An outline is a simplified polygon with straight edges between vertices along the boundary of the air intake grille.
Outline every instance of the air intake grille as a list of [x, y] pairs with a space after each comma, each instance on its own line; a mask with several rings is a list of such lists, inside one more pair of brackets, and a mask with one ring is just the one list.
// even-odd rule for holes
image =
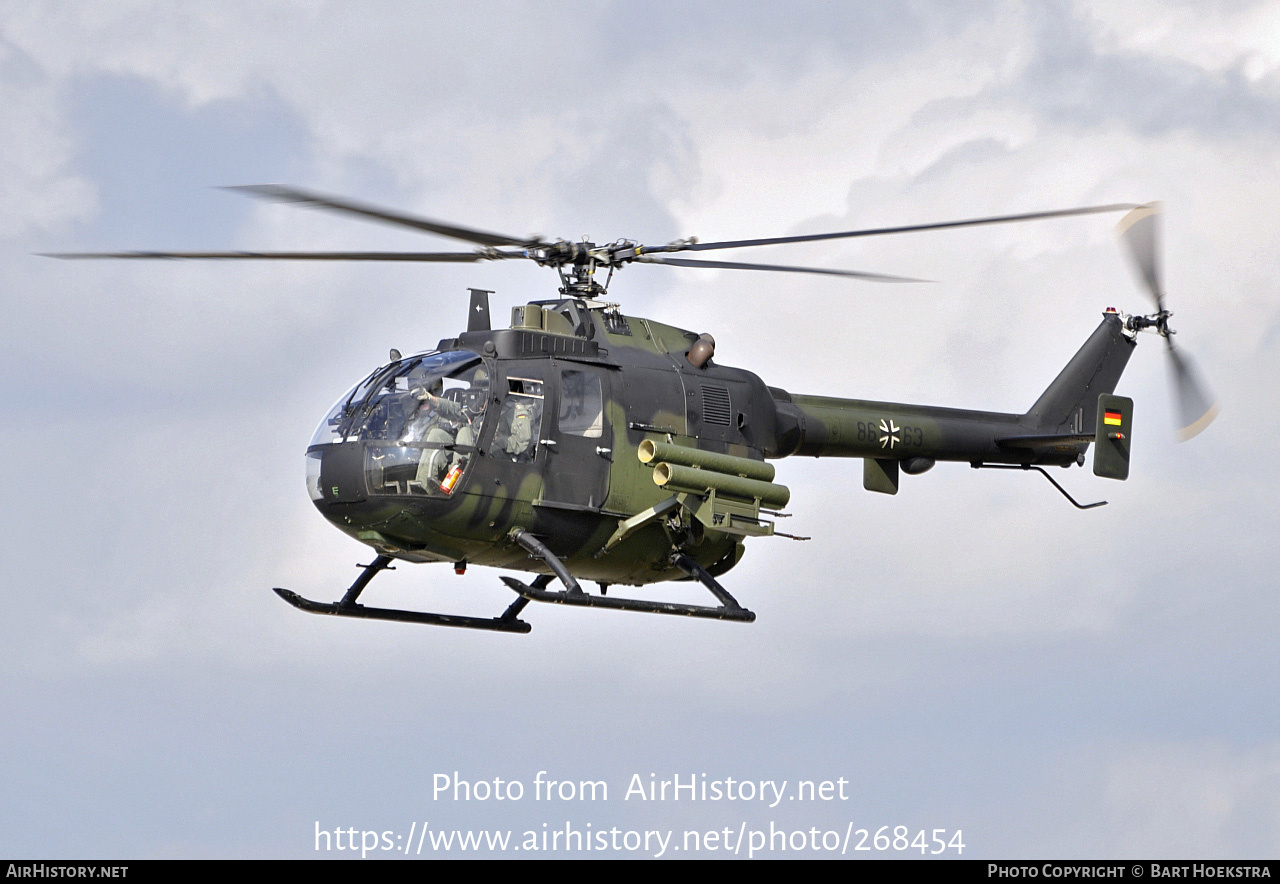
[[549, 354], [586, 355], [588, 350], [588, 342], [580, 339], [534, 332], [525, 332], [521, 331], [519, 337], [519, 355], [524, 356]]
[[711, 386], [702, 386], [703, 412], [703, 421], [708, 424], [730, 426], [732, 409], [730, 395], [726, 388]]

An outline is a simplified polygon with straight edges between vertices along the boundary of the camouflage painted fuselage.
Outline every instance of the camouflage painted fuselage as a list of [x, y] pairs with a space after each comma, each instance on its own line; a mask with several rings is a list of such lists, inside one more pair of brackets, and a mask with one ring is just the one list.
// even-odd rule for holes
[[[717, 576], [741, 559], [743, 535], [717, 530], [679, 511], [652, 519], [605, 549], [621, 523], [673, 496], [655, 483], [653, 465], [640, 462], [637, 449], [646, 439], [761, 461], [791, 455], [867, 458], [867, 488], [891, 493], [897, 489], [897, 471], [922, 472], [938, 460], [996, 463], [1071, 464], [1089, 445], [1082, 437], [1093, 432], [1092, 401], [1113, 389], [1133, 345], [1115, 316], [1108, 317], [1031, 411], [1018, 415], [797, 395], [767, 387], [754, 373], [709, 362], [697, 368], [687, 357], [697, 334], [645, 319], [623, 316], [590, 302], [567, 300], [516, 307], [513, 328], [470, 332], [440, 342], [438, 350], [477, 353], [492, 381], [488, 415], [468, 451], [465, 471], [449, 491], [431, 496], [383, 495], [368, 477], [366, 441], [340, 439], [308, 450], [321, 460], [317, 508], [340, 529], [384, 554], [412, 562], [448, 562], [546, 572], [546, 567], [509, 538], [518, 527], [540, 538], [575, 576], [600, 582], [638, 585], [687, 576], [671, 564], [672, 551], [684, 552]], [[499, 415], [507, 398], [533, 383], [542, 385], [544, 405], [529, 453], [513, 458]], [[601, 389], [603, 406], [590, 430], [572, 423], [568, 388], [585, 380]], [[872, 480], [891, 471], [892, 486]]]
[[[729, 569], [741, 554], [737, 537], [657, 518], [603, 555], [597, 556], [620, 522], [672, 496], [653, 482], [653, 471], [635, 456], [639, 444], [649, 438], [762, 460], [774, 439], [772, 395], [755, 374], [712, 364], [696, 370], [684, 357], [696, 335], [650, 321], [581, 308], [577, 328], [550, 304], [544, 316], [518, 316], [528, 327], [467, 333], [440, 343], [439, 350], [466, 350], [481, 354], [494, 379], [491, 415], [497, 414], [516, 379], [537, 379], [545, 383], [546, 403], [531, 456], [516, 461], [493, 443], [501, 425], [491, 417], [482, 428], [466, 475], [448, 497], [423, 498], [370, 494], [362, 476], [360, 441], [326, 446], [323, 488], [345, 489], [316, 501], [319, 510], [342, 530], [380, 551], [408, 561], [447, 561], [521, 570], [545, 570], [507, 535], [520, 527], [542, 539], [576, 576], [597, 581], [637, 585], [686, 576], [670, 564], [670, 553], [676, 546], [716, 573]], [[600, 378], [604, 407], [597, 436], [574, 435], [561, 428], [562, 378], [571, 370]], [[346, 447], [346, 467], [338, 464]]]

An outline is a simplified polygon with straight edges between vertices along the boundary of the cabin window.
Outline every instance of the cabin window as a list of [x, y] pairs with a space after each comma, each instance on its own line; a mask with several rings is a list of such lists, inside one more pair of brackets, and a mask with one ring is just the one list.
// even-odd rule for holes
[[591, 438], [601, 438], [603, 425], [603, 403], [601, 379], [598, 374], [575, 369], [563, 369], [561, 375], [561, 393], [558, 420], [561, 433]]

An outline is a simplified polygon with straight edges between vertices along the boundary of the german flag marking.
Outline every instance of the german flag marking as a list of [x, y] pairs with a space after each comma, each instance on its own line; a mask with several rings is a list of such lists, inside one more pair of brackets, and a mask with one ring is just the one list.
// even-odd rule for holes
[[1118, 426], [1122, 424], [1122, 415], [1119, 411], [1106, 410], [1104, 413], [1104, 424]]

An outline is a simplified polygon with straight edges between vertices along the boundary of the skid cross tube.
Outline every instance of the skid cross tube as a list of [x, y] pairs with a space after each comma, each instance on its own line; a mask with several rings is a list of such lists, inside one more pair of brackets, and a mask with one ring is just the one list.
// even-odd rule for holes
[[682, 554], [676, 554], [673, 558], [673, 563], [684, 572], [704, 585], [717, 599], [726, 610], [733, 611], [750, 615], [750, 621], [754, 620], [755, 615], [740, 606], [736, 599], [723, 588], [705, 568], [689, 556]]
[[527, 604], [527, 599], [521, 598], [512, 603], [501, 616], [487, 618], [369, 607], [358, 604], [356, 600], [376, 574], [390, 567], [391, 556], [381, 555], [363, 569], [361, 574], [337, 603], [324, 603], [312, 601], [286, 589], [274, 588], [274, 592], [291, 605], [306, 612], [336, 616], [412, 623], [517, 633], [529, 633], [532, 627], [517, 617]]
[[696, 562], [688, 557], [678, 553], [673, 560], [674, 564], [707, 587], [721, 604], [717, 606], [665, 602], [593, 595], [584, 592], [563, 563], [540, 541], [521, 529], [517, 529], [511, 533], [512, 539], [549, 567], [567, 588], [562, 591], [549, 591], [544, 588], [552, 579], [544, 574], [528, 585], [513, 577], [504, 576], [500, 579], [523, 599], [549, 603], [747, 622], [753, 622], [756, 615], [743, 607]]

